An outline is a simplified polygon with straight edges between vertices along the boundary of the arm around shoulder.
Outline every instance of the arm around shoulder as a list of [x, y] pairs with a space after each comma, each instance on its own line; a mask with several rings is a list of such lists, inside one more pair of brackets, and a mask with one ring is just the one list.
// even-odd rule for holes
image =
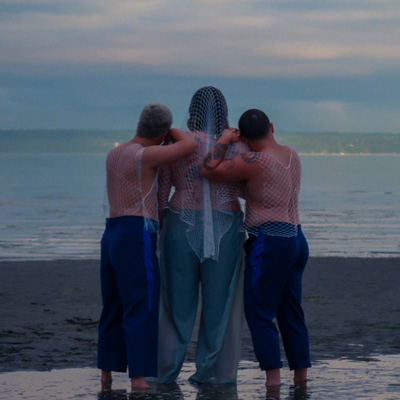
[[[243, 154], [235, 157], [225, 157], [228, 149], [230, 145], [238, 143], [240, 142], [238, 131], [237, 129], [229, 128], [224, 131], [217, 142], [207, 155], [203, 163], [201, 173], [203, 177], [212, 181], [223, 182], [236, 182], [246, 180], [251, 176], [251, 168], [243, 162]], [[247, 145], [244, 147], [248, 149]]]
[[256, 173], [258, 173], [256, 164], [250, 163], [245, 159], [250, 157], [255, 153], [243, 153], [231, 159], [225, 160], [218, 165], [214, 168], [207, 167], [207, 161], [205, 160], [201, 171], [201, 175], [205, 178], [211, 181], [222, 182], [235, 182], [246, 181], [250, 179]]
[[194, 153], [198, 147], [198, 142], [188, 134], [178, 129], [170, 129], [169, 133], [175, 142], [167, 145], [158, 145], [148, 146], [143, 153], [142, 160], [148, 167], [158, 167], [188, 156]]

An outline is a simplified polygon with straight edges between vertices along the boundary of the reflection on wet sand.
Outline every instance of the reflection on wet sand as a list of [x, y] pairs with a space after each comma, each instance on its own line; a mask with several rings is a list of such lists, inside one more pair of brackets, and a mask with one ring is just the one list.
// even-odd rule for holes
[[188, 379], [194, 371], [194, 364], [185, 364], [177, 383], [169, 385], [161, 385], [151, 382], [151, 389], [144, 392], [131, 391], [127, 374], [114, 374], [111, 390], [101, 391], [100, 374], [98, 370], [90, 368], [55, 370], [44, 372], [32, 371], [14, 372], [0, 374], [0, 400], [29, 399], [39, 400], [54, 398], [59, 400], [77, 398], [81, 400], [125, 400], [129, 399], [154, 400], [304, 400], [308, 399], [321, 400], [327, 399], [354, 400], [400, 400], [400, 355], [376, 356], [355, 361], [345, 359], [314, 362], [314, 367], [310, 370], [309, 379], [306, 385], [292, 385], [292, 374], [286, 367], [282, 371], [282, 386], [270, 388], [265, 388], [265, 375], [254, 362], [242, 361], [240, 363], [237, 385], [200, 385], [190, 383]]
[[[143, 400], [153, 400], [166, 399], [181, 400], [191, 398], [198, 400], [226, 400], [253, 399], [251, 392], [239, 397], [237, 386], [233, 384], [219, 385], [205, 384], [192, 386], [197, 391], [194, 398], [191, 393], [188, 398], [184, 396], [179, 384], [175, 384], [169, 385], [157, 385], [146, 392], [129, 392], [126, 390], [111, 390], [103, 391], [98, 393], [98, 400], [122, 400], [139, 398]], [[307, 385], [301, 386], [290, 386], [289, 393], [285, 390], [281, 396], [281, 387], [276, 387], [265, 389], [265, 400], [303, 400], [310, 399], [311, 395], [307, 391]]]
[[302, 384], [290, 386], [288, 396], [285, 390], [281, 396], [281, 386], [275, 387], [268, 387], [266, 391], [266, 400], [281, 400], [285, 399], [290, 400], [302, 400], [311, 399], [311, 392], [307, 390], [307, 383]]

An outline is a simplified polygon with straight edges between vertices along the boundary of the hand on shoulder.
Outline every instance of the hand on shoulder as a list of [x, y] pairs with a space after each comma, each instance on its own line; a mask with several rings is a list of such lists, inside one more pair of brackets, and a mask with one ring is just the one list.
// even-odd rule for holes
[[221, 137], [219, 141], [223, 141], [227, 143], [233, 143], [237, 142], [241, 140], [240, 136], [240, 132], [238, 129], [234, 128], [228, 128], [223, 131]]

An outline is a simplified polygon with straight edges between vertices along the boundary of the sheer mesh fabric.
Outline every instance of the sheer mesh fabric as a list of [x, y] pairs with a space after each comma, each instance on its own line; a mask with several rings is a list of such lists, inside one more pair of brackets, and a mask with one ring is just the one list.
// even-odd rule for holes
[[300, 190], [301, 176], [301, 164], [298, 154], [292, 149], [288, 166], [282, 165], [276, 158], [263, 152], [255, 153], [253, 158], [260, 168], [260, 180], [262, 174], [263, 189], [262, 196], [252, 196], [252, 192], [251, 188], [247, 188], [246, 203], [246, 211], [245, 226], [249, 233], [254, 234], [262, 233], [273, 236], [289, 237], [297, 235], [297, 228], [300, 222], [298, 207], [298, 202]]
[[[200, 173], [202, 164], [207, 154], [222, 133], [228, 126], [226, 101], [220, 91], [212, 87], [206, 87], [197, 91], [193, 97], [189, 109], [189, 118], [187, 124], [190, 130], [189, 134], [200, 144], [197, 151], [189, 157], [162, 168], [160, 172], [159, 186], [159, 206], [161, 210], [168, 209], [172, 212], [180, 214], [180, 219], [188, 225], [186, 233], [189, 243], [201, 261], [208, 258], [218, 260], [220, 240], [232, 225], [234, 218], [233, 211], [241, 210], [238, 198], [242, 193], [243, 185], [238, 183], [222, 183], [210, 182], [202, 177]], [[248, 146], [243, 143], [236, 143], [229, 146], [225, 159], [232, 158], [236, 155], [248, 151]]]
[[215, 139], [221, 135], [224, 129], [229, 127], [228, 118], [228, 111], [226, 102], [224, 97], [220, 91], [213, 87], [204, 87], [195, 92], [192, 98], [189, 108], [189, 118], [187, 122], [187, 125], [190, 131], [206, 132]]
[[141, 166], [142, 156], [145, 147], [137, 143], [131, 141], [115, 148], [110, 151], [107, 157], [106, 164], [107, 184], [107, 202], [110, 218], [122, 216], [143, 216], [145, 219], [145, 228], [151, 231], [157, 230], [158, 214], [157, 189], [158, 185], [157, 175], [156, 173], [153, 182], [146, 183], [142, 181], [142, 170]]
[[[179, 213], [181, 220], [188, 224], [187, 237], [191, 246], [201, 261], [207, 258], [218, 260], [219, 250], [219, 244], [222, 237], [230, 228], [234, 220], [233, 211], [240, 211], [239, 196], [243, 196], [243, 183], [224, 183], [210, 182], [202, 177], [200, 173], [202, 164], [205, 157], [216, 140], [204, 132], [189, 132], [199, 143], [199, 149], [187, 159], [178, 161], [161, 169], [159, 179], [159, 209], [168, 209], [175, 213]], [[232, 158], [234, 155], [247, 152], [249, 148], [243, 143], [234, 143], [229, 148], [225, 159]]]

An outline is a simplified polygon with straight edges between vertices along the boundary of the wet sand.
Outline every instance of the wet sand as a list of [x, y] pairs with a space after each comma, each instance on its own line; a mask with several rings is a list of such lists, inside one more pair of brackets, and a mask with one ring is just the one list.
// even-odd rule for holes
[[[96, 367], [97, 326], [101, 308], [98, 260], [58, 260], [48, 261], [0, 262], [0, 372], [27, 370], [43, 371], [58, 368], [73, 368]], [[400, 354], [400, 259], [390, 258], [379, 259], [345, 258], [311, 258], [304, 276], [303, 303], [310, 336], [311, 356], [314, 361], [344, 358], [361, 361], [371, 359], [376, 354]], [[248, 330], [245, 326], [241, 356], [242, 360], [255, 361]], [[194, 361], [194, 342], [189, 349], [186, 362]]]
[[198, 385], [190, 383], [188, 379], [195, 371], [194, 363], [185, 363], [176, 384], [163, 385], [152, 382], [149, 390], [144, 393], [131, 391], [126, 374], [114, 373], [113, 378], [112, 390], [100, 391], [99, 371], [93, 368], [55, 369], [49, 372], [45, 371], [15, 372], [0, 374], [0, 400], [14, 400], [27, 399], [40, 400], [47, 399], [114, 400], [126, 400], [140, 397], [141, 400], [158, 400], [162, 399], [179, 400], [320, 400], [330, 399], [351, 400], [400, 400], [400, 355], [388, 355], [376, 357], [368, 362], [342, 360], [327, 360], [318, 363], [312, 371], [306, 385], [293, 385], [291, 374], [287, 369], [282, 369], [282, 386], [266, 389], [264, 385], [265, 378], [255, 362], [241, 360], [239, 366], [237, 385]]

